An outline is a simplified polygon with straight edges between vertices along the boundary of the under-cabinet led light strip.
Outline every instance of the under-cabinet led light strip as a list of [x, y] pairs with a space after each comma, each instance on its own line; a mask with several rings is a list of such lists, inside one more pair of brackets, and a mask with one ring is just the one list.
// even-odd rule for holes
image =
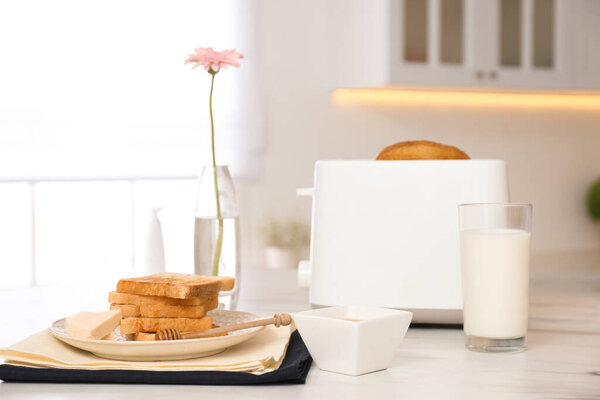
[[375, 88], [371, 89], [338, 89], [333, 92], [333, 98], [336, 103], [366, 103], [377, 105], [409, 104], [418, 105], [473, 107], [506, 107], [529, 108], [580, 109], [600, 109], [600, 93], [547, 91], [549, 92], [483, 91], [463, 89], [457, 90], [418, 89], [414, 88]]

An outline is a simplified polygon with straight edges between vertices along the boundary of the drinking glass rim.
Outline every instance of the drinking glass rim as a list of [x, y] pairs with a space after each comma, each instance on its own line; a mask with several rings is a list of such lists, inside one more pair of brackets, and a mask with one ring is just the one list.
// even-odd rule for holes
[[494, 202], [490, 203], [463, 203], [458, 205], [458, 207], [479, 206], [490, 206], [503, 207], [524, 208], [532, 208], [532, 204], [530, 203], [515, 202], [515, 203], [508, 202], [504, 203], [498, 202]]

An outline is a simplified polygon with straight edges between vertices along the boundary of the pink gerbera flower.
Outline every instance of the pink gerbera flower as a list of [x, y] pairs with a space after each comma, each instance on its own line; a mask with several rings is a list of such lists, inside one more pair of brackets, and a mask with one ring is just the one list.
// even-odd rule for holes
[[236, 67], [240, 66], [238, 60], [245, 57], [240, 53], [235, 51], [235, 49], [225, 50], [221, 52], [215, 51], [212, 47], [206, 48], [194, 48], [194, 54], [190, 54], [184, 63], [195, 63], [192, 68], [194, 69], [202, 65], [206, 71], [217, 73], [221, 68], [221, 67], [226, 69], [228, 65]]
[[214, 253], [212, 274], [216, 276], [219, 272], [219, 268], [223, 243], [223, 230], [224, 226], [223, 217], [221, 211], [217, 167], [215, 148], [215, 129], [212, 108], [212, 100], [215, 77], [221, 68], [226, 68], [230, 65], [236, 67], [240, 66], [238, 60], [244, 57], [242, 54], [237, 52], [233, 49], [218, 52], [209, 46], [208, 48], [194, 48], [194, 54], [190, 54], [184, 63], [194, 63], [193, 68], [194, 69], [201, 65], [211, 76], [211, 84], [209, 98], [209, 111], [211, 126], [211, 134], [212, 156], [214, 175], [214, 189], [216, 201], [216, 215], [218, 222], [218, 227]]

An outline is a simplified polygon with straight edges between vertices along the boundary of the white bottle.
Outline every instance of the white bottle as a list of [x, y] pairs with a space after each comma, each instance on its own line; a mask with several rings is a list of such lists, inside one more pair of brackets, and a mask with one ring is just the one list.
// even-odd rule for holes
[[160, 208], [152, 208], [151, 213], [150, 220], [147, 231], [145, 261], [145, 272], [149, 274], [159, 273], [165, 271], [165, 265], [164, 244], [159, 214], [161, 210]]

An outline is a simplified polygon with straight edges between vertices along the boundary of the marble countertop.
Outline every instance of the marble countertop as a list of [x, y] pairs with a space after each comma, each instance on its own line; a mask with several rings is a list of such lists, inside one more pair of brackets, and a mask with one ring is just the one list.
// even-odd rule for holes
[[[576, 253], [534, 258], [531, 277], [530, 322], [527, 351], [514, 354], [482, 354], [465, 350], [463, 333], [461, 329], [433, 327], [410, 328], [389, 369], [379, 372], [353, 377], [322, 371], [314, 364], [304, 385], [244, 386], [196, 386], [51, 384], [0, 383], [0, 399], [161, 399], [165, 397], [227, 399], [242, 397], [248, 399], [328, 399], [334, 397], [344, 399], [381, 398], [428, 399], [600, 399], [600, 255], [596, 253]], [[102, 309], [106, 307], [106, 294], [114, 285], [113, 281], [92, 286], [52, 286], [0, 291], [0, 305], [4, 313], [3, 326], [11, 326], [10, 330], [4, 329], [0, 335], [0, 347], [7, 346], [30, 334], [46, 328], [53, 320], [86, 309]], [[244, 271], [241, 298], [239, 308], [265, 315], [286, 311], [291, 312], [310, 308], [307, 291], [296, 287], [295, 271], [248, 268]]]

